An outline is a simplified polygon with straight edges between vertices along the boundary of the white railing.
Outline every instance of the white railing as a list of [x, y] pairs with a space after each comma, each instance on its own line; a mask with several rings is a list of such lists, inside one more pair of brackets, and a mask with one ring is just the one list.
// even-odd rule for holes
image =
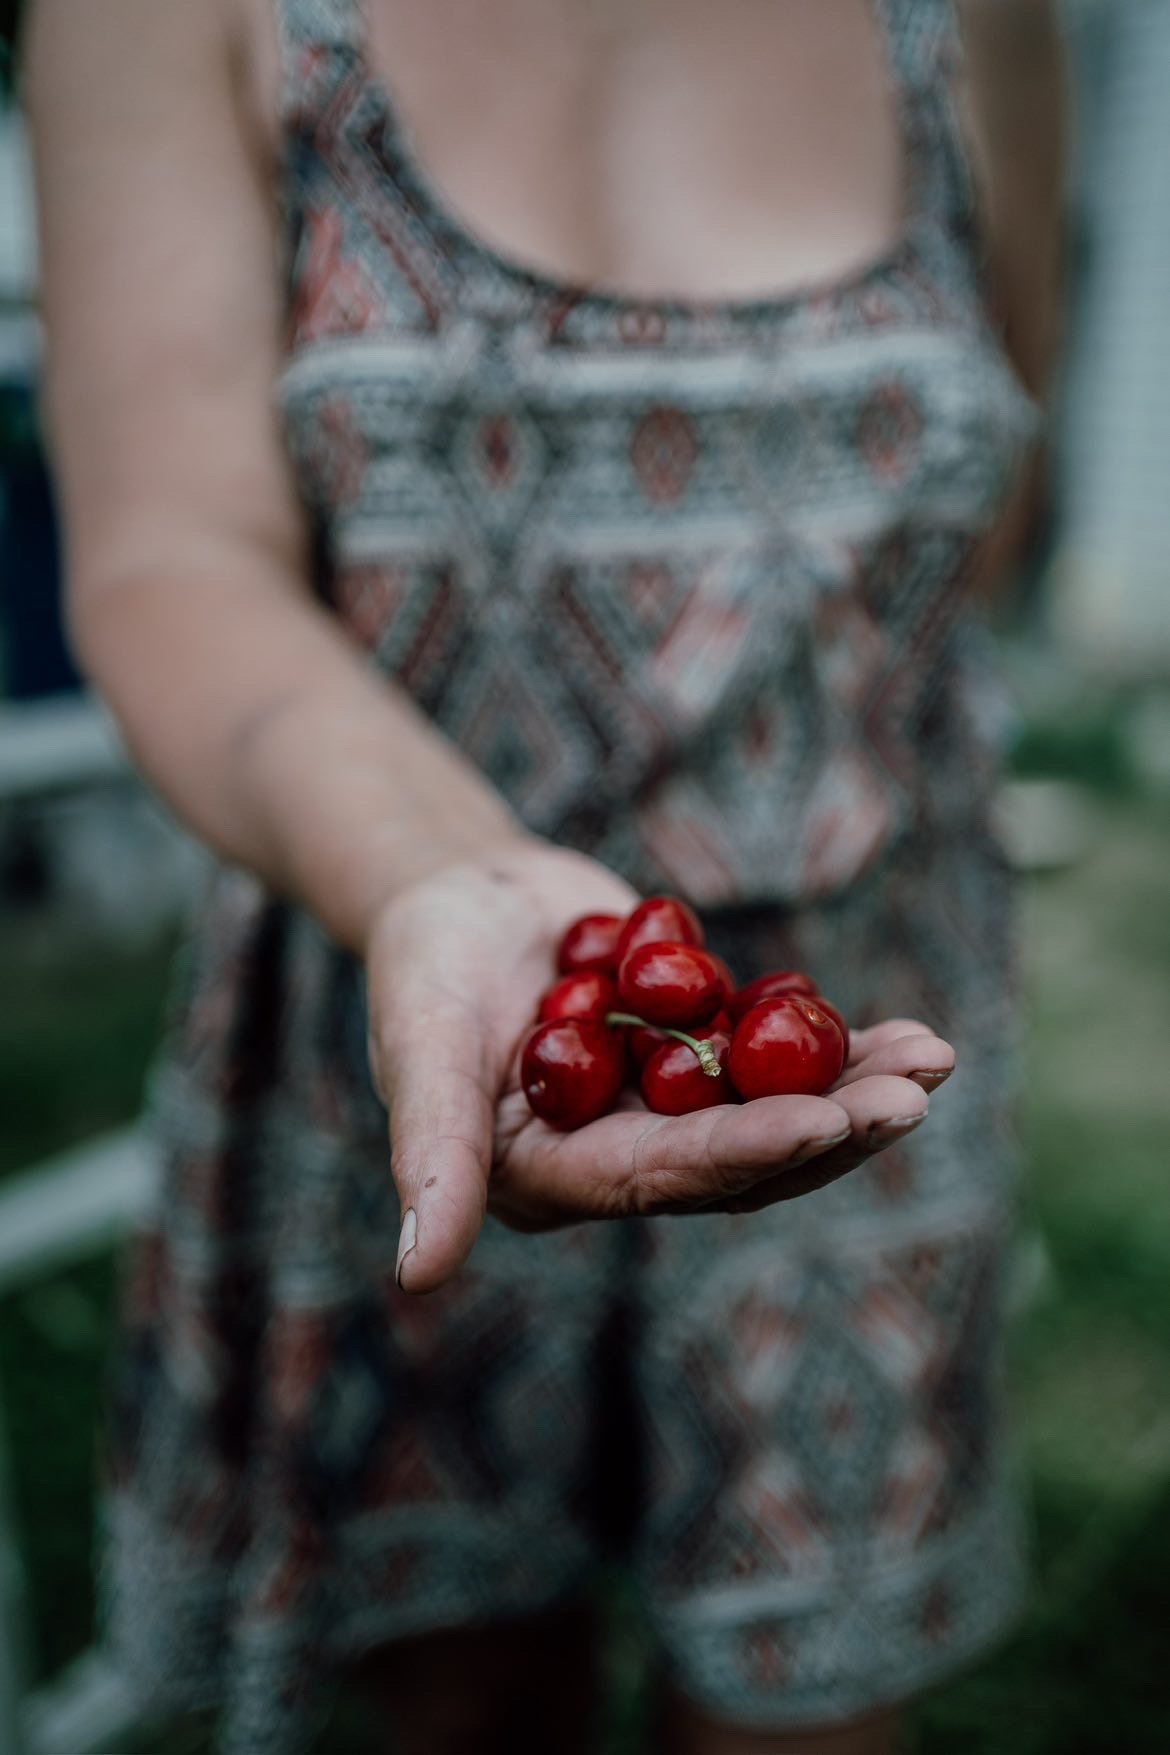
[[[132, 1128], [93, 1142], [33, 1168], [0, 1188], [0, 1296], [9, 1295], [105, 1248], [121, 1237], [147, 1208], [155, 1181], [153, 1160], [144, 1139]], [[6, 1490], [3, 1419], [0, 1407], [0, 1750], [6, 1755], [83, 1755], [112, 1748], [111, 1741], [131, 1728], [133, 1712], [128, 1692], [99, 1650], [89, 1649], [52, 1683], [34, 1692], [26, 1687], [26, 1620], [22, 1570], [11, 1500]]]
[[111, 716], [89, 696], [68, 694], [20, 704], [0, 704], [0, 807], [27, 799], [77, 791], [111, 781], [125, 780], [130, 771], [129, 760]]
[[[34, 1167], [0, 1186], [0, 1297], [11, 1294], [109, 1246], [126, 1232], [150, 1201], [156, 1171], [148, 1145], [135, 1128], [94, 1140]], [[92, 1647], [47, 1685], [35, 1690], [28, 1686], [26, 1605], [17, 1529], [8, 1482], [3, 1407], [0, 1402], [0, 1755], [93, 1755], [114, 1749], [135, 1722], [129, 1692], [101, 1650]], [[67, 699], [0, 708], [0, 805], [63, 794], [126, 778], [129, 764], [108, 715], [87, 698]]]

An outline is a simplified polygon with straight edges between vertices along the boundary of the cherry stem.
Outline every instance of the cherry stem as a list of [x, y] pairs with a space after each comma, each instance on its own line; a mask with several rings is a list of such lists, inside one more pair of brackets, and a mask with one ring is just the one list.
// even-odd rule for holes
[[651, 1023], [635, 1015], [621, 1012], [611, 1012], [606, 1015], [605, 1023], [610, 1026], [624, 1025], [649, 1029], [682, 1042], [696, 1054], [703, 1072], [707, 1077], [718, 1078], [723, 1070], [716, 1053], [708, 1040], [696, 1038], [680, 1030]]

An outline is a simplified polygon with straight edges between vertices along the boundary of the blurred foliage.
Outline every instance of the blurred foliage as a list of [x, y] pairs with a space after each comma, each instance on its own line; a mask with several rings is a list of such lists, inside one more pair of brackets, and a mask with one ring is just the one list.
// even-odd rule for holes
[[41, 443], [40, 424], [32, 398], [25, 387], [0, 383], [0, 466], [11, 460], [36, 455]]
[[4, 997], [0, 1018], [0, 1176], [119, 1124], [135, 1113], [140, 1102], [144, 1072], [159, 1031], [171, 951], [166, 945], [132, 953], [104, 954], [98, 948], [63, 959], [54, 935], [23, 929], [15, 918], [0, 932], [0, 967]]
[[1125, 723], [1118, 700], [1106, 697], [1081, 703], [1076, 711], [1063, 711], [1050, 717], [1032, 717], [1021, 730], [1012, 750], [1011, 763], [1013, 773], [1026, 778], [1040, 777], [1068, 779], [1115, 795], [1120, 790], [1131, 790], [1137, 783], [1125, 734]]
[[5, 69], [6, 62], [10, 61], [12, 49], [16, 42], [20, 21], [23, 11], [23, 0], [0, 0], [0, 76]]
[[1011, 772], [1019, 778], [1071, 781], [1111, 800], [1123, 795], [1148, 796], [1154, 803], [1170, 789], [1170, 690], [1165, 679], [1120, 676], [1104, 661], [1095, 672], [1070, 661], [1055, 634], [1040, 620], [1020, 618], [1000, 636], [997, 656], [1007, 679], [1010, 696], [1021, 708], [1008, 751]]
[[25, 1544], [25, 1562], [33, 1614], [32, 1662], [38, 1675], [51, 1675], [91, 1641], [94, 1609], [90, 1559], [93, 1542], [95, 1435], [99, 1429], [107, 1351], [113, 1316], [115, 1272], [112, 1257], [106, 1255], [0, 1303], [0, 1382], [3, 1388], [8, 1440], [13, 1452], [14, 1487]]
[[[22, 1521], [32, 1540], [28, 1561], [34, 1616], [34, 1661], [40, 1674], [52, 1673], [89, 1641], [94, 1616], [89, 1561], [93, 1507], [93, 1451], [103, 1392], [104, 1364], [113, 1317], [115, 1274], [113, 1259], [105, 1255], [0, 1303], [0, 1373]], [[58, 936], [32, 929], [13, 916], [0, 934], [0, 979], [5, 997], [0, 1016], [0, 1178], [130, 1119], [139, 1108], [145, 1069], [158, 1034], [171, 951], [165, 945], [133, 954], [73, 953], [63, 959]]]
[[1165, 1630], [1170, 1621], [1170, 1258], [1170, 1180], [1166, 1175], [1170, 1095], [1163, 1064], [1170, 1035], [1170, 923], [1164, 874], [1170, 857], [1170, 807], [1149, 801], [1100, 807], [1094, 844], [1082, 863], [1029, 885], [1022, 920], [1030, 1003], [1030, 1058], [1022, 1119], [1027, 1152], [1027, 1220], [1044, 1243], [1048, 1273], [1013, 1335], [1011, 1374], [1017, 1428], [1034, 1509], [1036, 1574], [1028, 1615], [1015, 1638], [969, 1675], [938, 1691], [918, 1709], [916, 1755], [1144, 1755], [1170, 1748], [1170, 1670], [1165, 1661]]
[[[1091, 848], [1079, 863], [1026, 884], [1022, 922], [1032, 1030], [1022, 1118], [1027, 1150], [1026, 1231], [1041, 1242], [1041, 1272], [1013, 1335], [1011, 1377], [1017, 1436], [1033, 1509], [1036, 1577], [1027, 1613], [1015, 1635], [971, 1671], [920, 1701], [910, 1718], [908, 1750], [925, 1755], [1148, 1755], [1170, 1748], [1170, 1668], [1165, 1661], [1165, 1630], [1170, 1621], [1170, 1316], [1170, 1184], [1165, 1176], [1170, 1102], [1163, 1055], [1170, 1036], [1170, 914], [1165, 905], [1165, 871], [1170, 858], [1170, 807], [1139, 795], [1110, 803], [1100, 798]], [[92, 1456], [113, 1300], [113, 1264], [104, 1258], [0, 1304], [0, 1357], [31, 1576], [36, 1658], [42, 1674], [56, 1667], [88, 1637], [91, 1609]], [[7, 1003], [0, 1024], [5, 1168], [134, 1114], [161, 1007], [166, 959], [160, 952], [55, 966], [48, 947], [21, 933], [4, 946]], [[605, 1755], [636, 1755], [647, 1693], [647, 1657], [633, 1605], [620, 1585], [609, 1586], [611, 1711]], [[358, 1704], [343, 1699], [320, 1746], [323, 1755], [358, 1755], [380, 1745], [364, 1734]], [[206, 1724], [148, 1730], [135, 1746], [145, 1755], [201, 1755], [212, 1747]]]

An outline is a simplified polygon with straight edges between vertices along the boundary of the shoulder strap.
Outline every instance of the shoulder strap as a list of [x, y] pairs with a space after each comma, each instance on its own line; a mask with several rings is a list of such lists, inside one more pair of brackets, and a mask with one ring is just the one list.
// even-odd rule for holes
[[360, 43], [364, 29], [363, 0], [273, 0], [279, 30], [283, 43], [289, 48], [306, 48], [353, 47]]
[[926, 91], [953, 55], [958, 39], [957, 19], [953, 0], [877, 0], [878, 10], [885, 26], [894, 74], [901, 86], [910, 94]]
[[320, 106], [323, 88], [335, 78], [340, 65], [348, 70], [364, 42], [364, 0], [273, 0], [283, 71], [283, 109], [286, 116], [306, 113]]
[[964, 68], [964, 49], [955, 0], [876, 0], [887, 34], [892, 69], [906, 122], [907, 149], [914, 159], [910, 168], [918, 194], [917, 205], [978, 253], [978, 201], [959, 100]]

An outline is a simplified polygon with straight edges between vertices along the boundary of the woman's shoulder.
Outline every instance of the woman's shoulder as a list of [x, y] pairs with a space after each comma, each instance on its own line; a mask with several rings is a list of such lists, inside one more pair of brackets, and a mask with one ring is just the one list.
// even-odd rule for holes
[[131, 122], [141, 113], [168, 107], [171, 89], [179, 85], [187, 104], [199, 105], [205, 93], [221, 92], [228, 83], [244, 98], [254, 119], [276, 111], [279, 88], [279, 55], [275, 8], [282, 0], [206, 0], [198, 6], [159, 6], [156, 0], [92, 0], [80, 9], [69, 0], [41, 0], [31, 13], [22, 60], [22, 92], [33, 110], [44, 96], [59, 101], [64, 88], [94, 91], [94, 103], [114, 112], [128, 92], [136, 96]]

